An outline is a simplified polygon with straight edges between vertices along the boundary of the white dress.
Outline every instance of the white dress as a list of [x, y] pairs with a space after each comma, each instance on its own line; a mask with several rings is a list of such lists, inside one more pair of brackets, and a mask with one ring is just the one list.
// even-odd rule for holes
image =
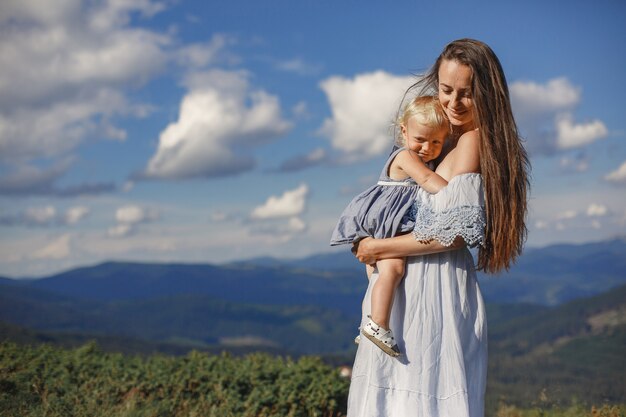
[[[361, 338], [354, 364], [348, 402], [348, 417], [483, 417], [487, 366], [487, 329], [484, 305], [476, 277], [473, 257], [467, 248], [435, 254], [407, 258], [406, 275], [396, 291], [390, 322], [397, 343], [403, 355], [398, 358], [388, 356], [366, 338]], [[416, 202], [417, 214], [414, 235], [419, 239], [435, 238], [445, 245], [450, 245], [457, 236], [462, 236], [468, 245], [482, 244], [484, 239], [484, 194], [481, 174], [463, 174], [453, 178], [445, 188], [433, 196], [420, 190]], [[366, 323], [370, 308], [371, 289], [379, 276], [374, 272], [363, 301], [362, 326]]]

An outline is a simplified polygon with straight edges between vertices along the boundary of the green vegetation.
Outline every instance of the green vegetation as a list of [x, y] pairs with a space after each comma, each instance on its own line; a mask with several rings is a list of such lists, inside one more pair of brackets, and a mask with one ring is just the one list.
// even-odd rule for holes
[[551, 309], [529, 310], [527, 315], [515, 314], [507, 320], [499, 322], [489, 317], [489, 363], [487, 408], [494, 411], [500, 402], [526, 408], [542, 395], [550, 399], [552, 406], [569, 406], [574, 401], [584, 404], [623, 403], [626, 398], [626, 354], [626, 285], [601, 295], [579, 300]]
[[[358, 325], [358, 316], [349, 316], [338, 310], [315, 305], [280, 305], [236, 303], [204, 295], [185, 294], [145, 300], [119, 300], [106, 302], [81, 300], [42, 292], [31, 288], [15, 286], [0, 288], [0, 320], [16, 325], [48, 332], [71, 334], [89, 333], [94, 336], [127, 337], [173, 345], [190, 345], [198, 349], [230, 349], [232, 339], [249, 340], [253, 348], [271, 348], [290, 353], [309, 354], [346, 352], [353, 348], [352, 340], [343, 336], [354, 332]], [[357, 314], [361, 309], [354, 308]]]
[[[185, 356], [178, 357], [155, 355], [145, 357], [102, 352], [94, 342], [72, 350], [43, 345], [36, 347], [26, 347], [6, 342], [0, 344], [0, 414], [4, 417], [33, 417], [37, 416], [60, 417], [72, 416], [81, 417], [219, 417], [307, 416], [332, 417], [345, 416], [349, 379], [340, 376], [338, 369], [325, 364], [319, 357], [305, 356], [296, 360], [259, 353], [237, 358], [226, 353], [215, 355], [193, 351]], [[488, 417], [626, 417], [626, 405], [604, 405], [596, 407], [579, 403], [563, 403], [547, 395], [548, 390], [542, 390], [536, 397], [520, 406], [501, 401], [496, 407], [486, 408]], [[488, 391], [488, 403], [493, 403], [496, 393]]]
[[555, 407], [551, 408], [536, 407], [529, 409], [522, 409], [512, 406], [502, 404], [496, 412], [495, 417], [626, 417], [626, 406], [608, 405], [604, 405], [601, 407], [591, 407], [591, 409], [578, 405], [573, 405], [566, 408]]
[[270, 356], [266, 354], [252, 354], [238, 359], [227, 354], [211, 355], [194, 351], [183, 357], [171, 357], [156, 355], [143, 358], [102, 352], [93, 342], [74, 350], [65, 350], [48, 346], [25, 347], [3, 342], [0, 346], [0, 414], [4, 417], [33, 417], [37, 416], [60, 417], [74, 416], [105, 417], [144, 417], [152, 416], [175, 417], [180, 416], [217, 417], [308, 416], [331, 417], [344, 415], [349, 381], [339, 375], [339, 371], [324, 364], [317, 357], [303, 357], [297, 360]]

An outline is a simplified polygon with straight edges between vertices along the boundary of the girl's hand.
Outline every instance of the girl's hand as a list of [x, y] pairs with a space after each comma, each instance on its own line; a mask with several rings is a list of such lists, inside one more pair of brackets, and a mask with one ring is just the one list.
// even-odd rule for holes
[[373, 252], [372, 248], [374, 239], [370, 237], [368, 237], [358, 241], [358, 242], [353, 245], [352, 251], [360, 262], [370, 265], [374, 265], [377, 261], [376, 257]]

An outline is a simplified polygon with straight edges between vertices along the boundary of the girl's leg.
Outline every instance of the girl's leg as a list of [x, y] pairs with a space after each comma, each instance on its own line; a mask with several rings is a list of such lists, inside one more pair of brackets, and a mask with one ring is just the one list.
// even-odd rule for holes
[[377, 324], [385, 330], [389, 330], [389, 322], [395, 289], [403, 278], [405, 271], [405, 258], [392, 258], [378, 261], [377, 266], [379, 276], [372, 289], [371, 300], [371, 318], [373, 322]]
[[[366, 272], [368, 280], [372, 280], [371, 279], [372, 274], [375, 269], [376, 268], [372, 265], [367, 264], [366, 267]], [[360, 332], [355, 338], [355, 344], [359, 344], [360, 342]], [[361, 329], [360, 325], [359, 328], [360, 329]]]

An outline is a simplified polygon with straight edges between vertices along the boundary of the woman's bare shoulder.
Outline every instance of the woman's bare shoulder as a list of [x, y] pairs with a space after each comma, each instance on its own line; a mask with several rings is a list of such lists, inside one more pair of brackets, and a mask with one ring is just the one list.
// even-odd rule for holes
[[474, 172], [480, 172], [480, 155], [479, 151], [480, 137], [478, 130], [471, 130], [460, 136], [454, 151], [454, 159], [452, 165], [452, 176], [465, 173]]
[[457, 148], [459, 145], [468, 146], [474, 146], [478, 149], [480, 139], [480, 135], [478, 129], [474, 129], [464, 133], [460, 136], [457, 143]]

